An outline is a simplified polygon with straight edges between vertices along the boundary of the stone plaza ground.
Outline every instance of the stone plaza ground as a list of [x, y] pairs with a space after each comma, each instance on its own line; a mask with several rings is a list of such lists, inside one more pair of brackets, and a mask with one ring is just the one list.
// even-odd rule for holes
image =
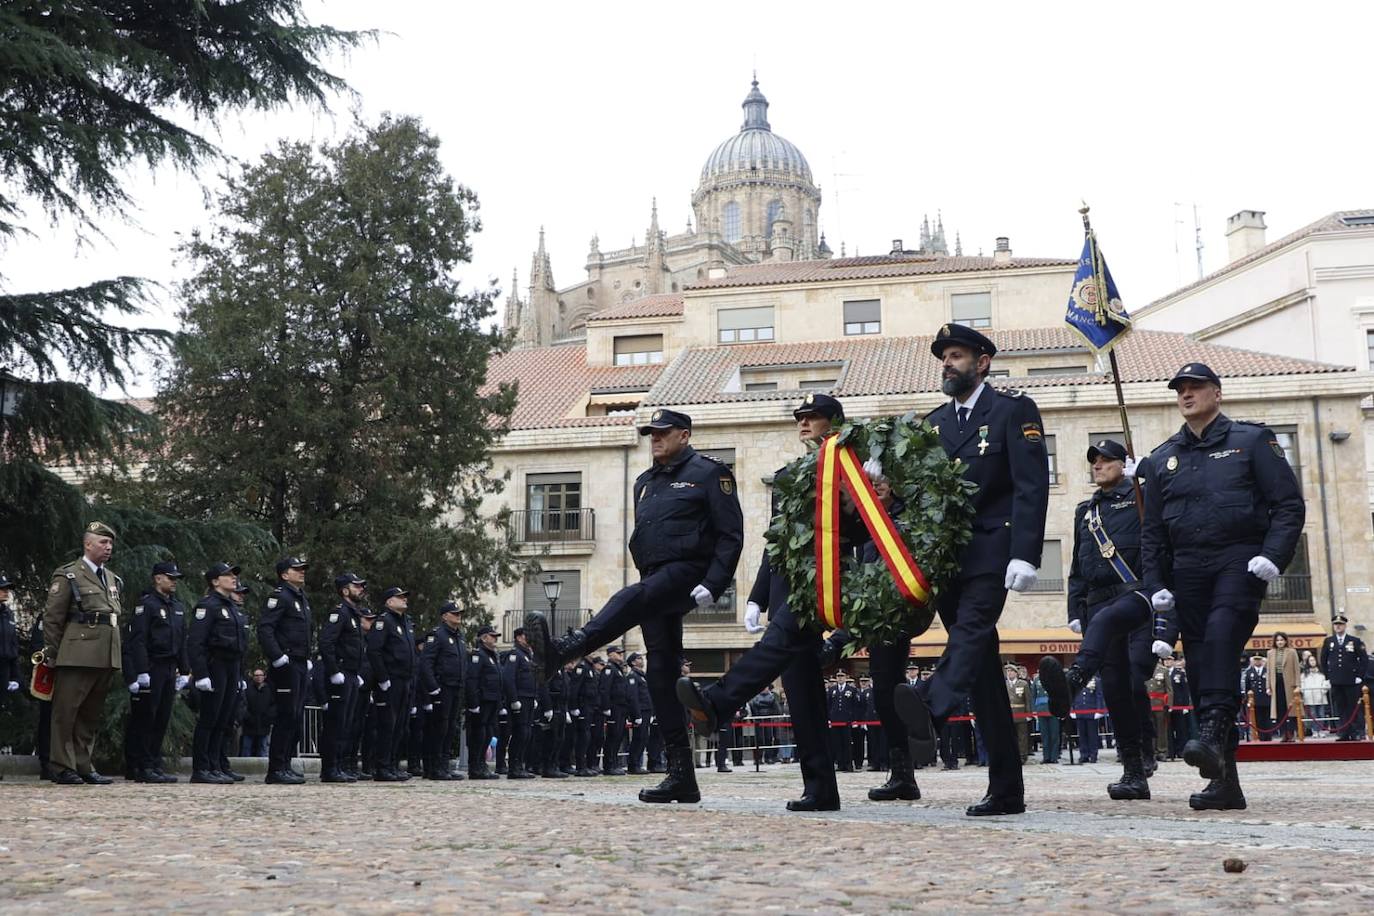
[[[1374, 913], [1374, 767], [1367, 762], [1249, 764], [1241, 770], [1250, 808], [1242, 812], [1195, 814], [1185, 800], [1200, 782], [1183, 763], [1161, 764], [1150, 802], [1110, 802], [1103, 787], [1118, 771], [1106, 752], [1100, 765], [1026, 767], [1028, 813], [1020, 817], [969, 819], [962, 808], [982, 795], [985, 770], [918, 771], [924, 798], [916, 803], [870, 803], [864, 793], [878, 774], [840, 774], [844, 811], [810, 815], [782, 810], [800, 786], [796, 767], [739, 768], [730, 775], [698, 770], [706, 801], [697, 806], [640, 805], [633, 796], [650, 777], [442, 783], [268, 786], [255, 777], [237, 787], [117, 784], [107, 787], [63, 787], [9, 777], [0, 786], [0, 911], [7, 913], [202, 911], [483, 912], [885, 913], [980, 910], [1033, 913], [1055, 910], [1114, 912], [1249, 911], [1262, 914], [1313, 905], [1325, 912]], [[1242, 874], [1223, 870], [1227, 858], [1245, 862]]]

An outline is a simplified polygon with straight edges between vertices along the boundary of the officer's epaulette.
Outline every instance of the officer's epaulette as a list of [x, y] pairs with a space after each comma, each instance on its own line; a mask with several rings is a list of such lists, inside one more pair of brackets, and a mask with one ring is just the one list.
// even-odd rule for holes
[[704, 453], [697, 451], [695, 455], [723, 465], [725, 464], [720, 458], [714, 455]]
[[1022, 390], [1014, 388], [1001, 388], [993, 387], [992, 390], [996, 393], [1011, 398], [1019, 398], [1024, 396], [1024, 392]]

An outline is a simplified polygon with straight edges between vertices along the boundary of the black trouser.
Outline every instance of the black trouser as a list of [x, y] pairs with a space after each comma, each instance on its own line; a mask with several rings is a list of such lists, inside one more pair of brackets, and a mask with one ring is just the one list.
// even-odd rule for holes
[[409, 680], [393, 676], [388, 690], [383, 691], [378, 687], [374, 695], [374, 715], [376, 719], [376, 735], [375, 748], [376, 764], [379, 769], [396, 769], [401, 745], [407, 735], [409, 704]]
[[510, 772], [529, 769], [529, 758], [531, 749], [532, 729], [535, 712], [536, 697], [519, 697], [520, 709], [509, 711], [510, 739], [508, 762]]
[[193, 737], [193, 769], [201, 773], [221, 769], [224, 741], [230, 726], [239, 691], [241, 660], [240, 656], [228, 656], [211, 654], [208, 660], [209, 675], [213, 690], [198, 692], [198, 715]]
[[1175, 568], [1173, 593], [1176, 600], [1179, 626], [1183, 642], [1191, 693], [1200, 716], [1223, 711], [1233, 722], [1241, 707], [1240, 686], [1237, 665], [1258, 621], [1258, 612], [1266, 587], [1264, 582], [1247, 571], [1248, 560], [1259, 552], [1259, 545], [1242, 545], [1219, 550], [1212, 565], [1202, 568]]
[[340, 761], [348, 758], [352, 723], [356, 716], [356, 706], [358, 695], [357, 672], [343, 671], [344, 680], [342, 684], [326, 683], [328, 703], [323, 715], [323, 725], [318, 748], [321, 760], [321, 773], [330, 773], [340, 767]]
[[500, 700], [484, 700], [480, 702], [479, 712], [468, 712], [467, 719], [468, 760], [469, 775], [474, 775], [486, 771], [486, 754], [492, 738], [496, 731]]
[[[432, 766], [432, 762], [424, 759], [426, 713], [420, 705], [409, 707], [408, 712], [409, 716], [407, 726], [407, 738], [405, 742], [407, 767], [412, 772], [424, 772], [424, 767]], [[424, 701], [417, 699], [417, 704]]]
[[1190, 720], [1191, 711], [1175, 709], [1170, 711], [1170, 738], [1169, 757], [1176, 758], [1181, 757], [1183, 747], [1191, 737]]
[[589, 766], [589, 749], [591, 737], [590, 720], [590, 712], [584, 712], [581, 716], [575, 717], [572, 724], [573, 728], [573, 740], [571, 744], [571, 764], [574, 769], [583, 769]]
[[[648, 768], [654, 769], [664, 767], [664, 743], [661, 729], [655, 720], [650, 724], [650, 720], [646, 718], [647, 740], [646, 747]], [[772, 752], [776, 759], [776, 749]]]
[[[895, 711], [894, 694], [895, 687], [904, 682], [904, 674], [909, 655], [910, 639], [905, 637], [892, 643], [870, 647], [870, 669], [874, 704], [881, 730], [869, 725], [870, 747], [870, 759], [883, 767], [886, 763], [886, 754], [895, 749], [906, 752], [908, 748], [908, 734], [905, 726]], [[878, 747], [874, 747], [873, 738], [875, 734], [881, 738]]]
[[653, 707], [657, 713], [667, 748], [686, 748], [690, 746], [686, 726], [686, 715], [676, 695], [675, 684], [680, 673], [682, 658], [683, 616], [696, 607], [690, 590], [701, 581], [707, 566], [699, 562], [675, 562], [644, 572], [641, 581], [618, 591], [584, 627], [588, 650], [605, 645], [639, 625], [647, 650], [647, 678]]
[[132, 696], [125, 750], [126, 761], [132, 770], [162, 770], [162, 747], [175, 699], [176, 659], [150, 659], [149, 670], [150, 685]]
[[800, 628], [790, 607], [770, 608], [769, 623], [762, 637], [735, 662], [720, 680], [705, 691], [719, 719], [729, 718], [764, 687], [780, 676], [787, 700], [805, 794], [827, 801], [839, 798], [829, 740], [827, 713], [828, 707], [819, 659], [822, 638], [816, 631]]
[[568, 744], [568, 726], [565, 718], [566, 712], [555, 708], [551, 719], [547, 724], [544, 731], [545, 743], [543, 750], [541, 765], [543, 769], [558, 769], [562, 765], [564, 751]]
[[851, 761], [854, 767], [859, 768], [863, 766], [865, 759], [864, 755], [867, 743], [867, 730], [862, 724], [853, 724], [851, 737], [852, 749]]
[[51, 732], [51, 701], [36, 700], [37, 712], [37, 723], [34, 741], [35, 747], [35, 753], [40, 763], [40, 767], [46, 768], [49, 764], [50, 756]]
[[955, 722], [946, 722], [941, 726], [939, 738], [939, 756], [945, 766], [952, 769], [958, 767], [959, 757], [963, 754], [966, 738], [963, 733], [966, 729], [960, 727], [967, 723]]
[[850, 722], [846, 721], [842, 722], [830, 721], [830, 728], [832, 752], [835, 759], [835, 766], [842, 771], [849, 771], [853, 769], [853, 759], [852, 755], [853, 743], [853, 730]]
[[[1147, 711], [1142, 717], [1142, 709], [1149, 710], [1150, 702], [1146, 688], [1146, 680], [1153, 671], [1143, 677], [1131, 654], [1131, 637], [1143, 626], [1149, 629], [1153, 619], [1153, 611], [1147, 598], [1140, 592], [1131, 591], [1087, 610], [1083, 624], [1083, 642], [1075, 662], [1087, 678], [1100, 675], [1105, 703], [1111, 717], [1118, 747], [1135, 753], [1145, 749], [1144, 724], [1150, 723], [1149, 736], [1154, 737], [1153, 716]], [[1151, 746], [1147, 749], [1153, 755], [1155, 749]]]
[[376, 757], [376, 744], [377, 708], [375, 692], [375, 682], [365, 679], [364, 683], [358, 687], [354, 708], [353, 720], [349, 726], [349, 752], [345, 755], [348, 762], [357, 766], [364, 772], [374, 772]]
[[625, 737], [626, 710], [622, 708], [612, 707], [611, 714], [607, 719], [606, 733], [603, 748], [603, 771], [620, 767], [619, 760]]
[[306, 659], [291, 658], [286, 665], [270, 668], [269, 676], [274, 690], [275, 716], [272, 725], [269, 747], [269, 772], [280, 772], [289, 769], [292, 759], [296, 754], [301, 728], [308, 677]]
[[449, 772], [461, 711], [461, 688], [456, 686], [441, 686], [439, 695], [430, 698], [434, 708], [426, 714], [424, 760], [428, 771]]
[[947, 646], [931, 678], [917, 684], [934, 717], [939, 720], [963, 713], [965, 699], [970, 697], [989, 761], [989, 796], [1019, 799], [1024, 795], [1021, 762], [999, 651], [999, 640], [996, 626], [1007, 597], [1000, 572], [955, 580], [941, 595], [937, 609], [948, 634]]
[[512, 733], [510, 714], [508, 708], [504, 715], [499, 712], [496, 725], [496, 732], [497, 742], [494, 752], [494, 766], [498, 772], [507, 769], [507, 760]]
[[588, 730], [588, 736], [585, 767], [591, 769], [599, 767], [602, 749], [605, 740], [606, 718], [600, 710], [595, 710], [587, 716]]
[[1338, 732], [1339, 737], [1355, 738], [1359, 735], [1358, 715], [1352, 715], [1360, 701], [1360, 685], [1350, 684], [1332, 684], [1330, 688], [1330, 695], [1337, 727], [1346, 722], [1348, 718], [1352, 721]]
[[730, 762], [730, 752], [734, 746], [734, 739], [733, 718], [722, 718], [719, 725], [715, 753], [715, 762], [718, 769], [727, 767]]
[[647, 740], [646, 733], [649, 727], [647, 719], [641, 719], [641, 724], [632, 727], [629, 745], [627, 765], [631, 769], [642, 769], [644, 765], [644, 757]]

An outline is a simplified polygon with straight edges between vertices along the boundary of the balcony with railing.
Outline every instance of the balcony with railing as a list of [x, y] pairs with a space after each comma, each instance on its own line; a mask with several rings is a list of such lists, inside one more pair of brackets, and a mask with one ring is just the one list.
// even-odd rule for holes
[[591, 508], [544, 510], [512, 510], [507, 524], [511, 538], [519, 547], [537, 549], [550, 548], [552, 552], [562, 554], [592, 551], [595, 540], [595, 510]]
[[[591, 608], [572, 608], [556, 607], [550, 622], [550, 634], [556, 638], [565, 634], [570, 630], [580, 627], [590, 620], [593, 612]], [[501, 641], [507, 644], [512, 643], [514, 638], [514, 629], [524, 626], [525, 616], [535, 610], [549, 618], [549, 608], [544, 608], [514, 609], [505, 611], [501, 623]]]
[[1285, 574], [1270, 583], [1260, 609], [1260, 614], [1282, 614], [1307, 613], [1313, 610], [1311, 583], [1311, 576], [1306, 574]]

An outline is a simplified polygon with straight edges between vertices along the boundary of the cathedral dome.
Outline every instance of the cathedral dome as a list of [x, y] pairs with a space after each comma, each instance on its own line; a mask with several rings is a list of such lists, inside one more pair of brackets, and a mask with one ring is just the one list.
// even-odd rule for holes
[[758, 81], [754, 79], [750, 92], [742, 104], [745, 114], [744, 122], [739, 133], [718, 145], [708, 158], [702, 169], [701, 182], [742, 172], [762, 170], [784, 173], [800, 179], [808, 184], [812, 184], [812, 174], [809, 165], [800, 150], [791, 142], [772, 132], [767, 119], [768, 102], [758, 87]]

